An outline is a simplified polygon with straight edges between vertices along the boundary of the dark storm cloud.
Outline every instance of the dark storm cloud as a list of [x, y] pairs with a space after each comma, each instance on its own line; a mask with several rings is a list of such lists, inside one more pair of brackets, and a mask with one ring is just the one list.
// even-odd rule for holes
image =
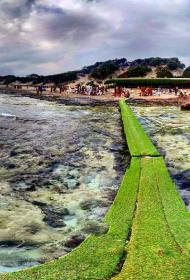
[[73, 40], [75, 44], [76, 42], [84, 41], [87, 37], [88, 39], [99, 31], [101, 31], [107, 27], [107, 24], [100, 18], [95, 17], [93, 14], [88, 14], [84, 11], [75, 11], [64, 9], [53, 7], [43, 6], [41, 5], [36, 7], [37, 16], [40, 21], [40, 25], [38, 31], [42, 37], [44, 36], [52, 40], [66, 40], [64, 39]]
[[156, 0], [84, 0], [22, 0], [18, 1], [14, 0], [1, 0], [0, 5], [0, 74], [9, 71], [21, 74], [33, 72], [48, 73], [62, 72], [68, 69], [75, 69], [93, 62], [100, 60], [124, 56], [130, 59], [134, 59], [139, 57], [158, 56], [178, 56], [185, 62], [190, 63], [189, 50], [190, 41], [188, 28], [190, 21], [189, 13], [190, 3], [186, 0], [175, 0], [171, 1], [167, 0], [160, 1]]
[[30, 12], [33, 5], [35, 4], [36, 0], [31, 0], [13, 1], [9, 0], [5, 1], [3, 0], [1, 4], [0, 5], [1, 9], [1, 13], [3, 13], [5, 14], [7, 18], [14, 19], [19, 18], [25, 16]]

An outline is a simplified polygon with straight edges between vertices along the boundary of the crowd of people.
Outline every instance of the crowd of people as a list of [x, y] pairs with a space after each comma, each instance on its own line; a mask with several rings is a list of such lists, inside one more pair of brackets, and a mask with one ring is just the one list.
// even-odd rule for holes
[[183, 97], [187, 97], [187, 92], [185, 90], [181, 89], [180, 89], [177, 87], [168, 89], [162, 88], [153, 89], [152, 87], [138, 87], [139, 95], [140, 96], [160, 96], [164, 94], [168, 94], [170, 95], [174, 94], [176, 96]]
[[108, 88], [106, 86], [94, 85], [90, 85], [90, 84], [85, 86], [81, 86], [79, 83], [76, 87], [76, 93], [79, 94], [93, 96], [98, 96], [106, 94], [108, 92]]
[[[77, 85], [72, 87], [68, 85], [59, 86], [51, 87], [50, 90], [53, 93], [59, 92], [60, 93], [73, 94], [77, 94], [93, 96], [98, 96], [103, 95], [108, 93], [108, 87], [106, 86], [94, 85], [85, 85], [77, 84]], [[40, 85], [41, 86], [37, 86], [36, 89], [37, 94], [42, 94], [44, 90], [45, 91], [47, 90], [46, 88]]]
[[[77, 84], [78, 85], [70, 86], [71, 85], [54, 86], [50, 88], [51, 93], [55, 93], [59, 92], [61, 95], [61, 93], [70, 94], [75, 94], [93, 96], [100, 96], [105, 95], [109, 93], [113, 95], [113, 97], [124, 97], [129, 98], [135, 91], [140, 97], [149, 96], [147, 97], [156, 96], [160, 96], [166, 94], [173, 95], [185, 98], [188, 96], [187, 91], [180, 89], [177, 87], [169, 89], [160, 88], [144, 87], [138, 87], [136, 90], [132, 89], [126, 89], [125, 87], [119, 86], [112, 87], [111, 90], [108, 86], [104, 85], [100, 85], [90, 84], [85, 85]], [[41, 94], [48, 89], [41, 85], [36, 87], [36, 90], [37, 94]]]
[[116, 97], [123, 97], [121, 96], [128, 98], [130, 97], [130, 93], [129, 89], [125, 89], [124, 87], [120, 86], [116, 86], [114, 89], [114, 91], [113, 96]]
[[142, 96], [153, 96], [153, 89], [150, 87], [138, 87], [139, 91], [139, 95]]

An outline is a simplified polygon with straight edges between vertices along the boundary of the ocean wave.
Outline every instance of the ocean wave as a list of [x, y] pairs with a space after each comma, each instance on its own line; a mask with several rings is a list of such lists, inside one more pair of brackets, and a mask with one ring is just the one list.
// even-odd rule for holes
[[14, 118], [16, 118], [16, 116], [11, 114], [5, 113], [0, 113], [0, 117]]

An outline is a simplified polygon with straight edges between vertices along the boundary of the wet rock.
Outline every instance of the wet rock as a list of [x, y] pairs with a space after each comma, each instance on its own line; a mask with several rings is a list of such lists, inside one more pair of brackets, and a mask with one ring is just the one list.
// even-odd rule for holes
[[117, 151], [123, 152], [123, 142], [122, 144], [118, 143], [120, 144], [116, 143], [115, 143], [110, 147], [110, 151], [113, 152], [119, 152]]
[[66, 241], [64, 245], [65, 245], [65, 247], [72, 249], [76, 247], [82, 243], [84, 241], [85, 237], [84, 235], [80, 234], [76, 235], [73, 235], [70, 239]]
[[83, 229], [83, 231], [87, 234], [95, 234], [100, 235], [98, 234], [103, 234], [107, 233], [108, 229], [109, 231], [109, 226], [107, 224], [98, 222], [96, 221], [88, 221]]
[[52, 253], [47, 257], [39, 260], [41, 261], [38, 262], [42, 263], [49, 262], [55, 259], [57, 259], [61, 257], [62, 257], [67, 254], [68, 251], [69, 253], [69, 250], [61, 249], [58, 248], [57, 250]]
[[80, 183], [71, 177], [72, 178], [67, 178], [64, 180], [64, 184], [68, 190], [69, 189], [72, 190], [77, 189], [80, 185]]
[[93, 174], [92, 174], [85, 176], [83, 179], [85, 184], [90, 184], [92, 180], [92, 178], [93, 178], [97, 175]]
[[105, 205], [103, 201], [99, 200], [87, 200], [80, 203], [80, 208], [83, 210], [91, 210], [98, 207], [104, 207]]
[[75, 178], [79, 178], [80, 177], [80, 173], [79, 170], [75, 169], [73, 169], [69, 171], [69, 175], [74, 177]]
[[10, 169], [14, 169], [16, 166], [14, 163], [8, 162], [4, 164], [5, 168]]
[[159, 151], [161, 155], [165, 158], [167, 155], [166, 151], [164, 150], [165, 149], [159, 146], [158, 148], [158, 144], [155, 140], [155, 146], [157, 146]]
[[31, 234], [35, 234], [39, 232], [41, 229], [41, 224], [38, 223], [33, 221], [34, 222], [32, 222], [28, 225], [24, 226], [24, 229]]
[[44, 217], [43, 221], [47, 223], [50, 226], [54, 228], [65, 227], [66, 225], [64, 222], [64, 216], [67, 216], [71, 214], [67, 208], [63, 208], [61, 209], [57, 207], [53, 207], [52, 205], [49, 205], [45, 203], [37, 201], [32, 201], [33, 205], [40, 207], [44, 215]]
[[48, 166], [48, 167], [53, 169], [57, 168], [60, 164], [60, 160], [54, 160], [50, 162]]
[[27, 183], [26, 181], [17, 181], [19, 182], [12, 183], [12, 187], [14, 191], [23, 191], [21, 192], [26, 191], [35, 191], [36, 189], [36, 185], [31, 183], [32, 182]]
[[93, 214], [99, 218], [96, 220], [100, 221], [104, 219], [103, 218], [105, 217], [106, 212], [107, 212], [109, 207], [111, 204], [112, 203], [108, 204], [110, 203], [106, 203], [107, 205], [105, 207], [99, 208], [94, 209]]
[[54, 228], [58, 228], [65, 227], [66, 225], [61, 219], [57, 220], [53, 220], [57, 218], [57, 212], [56, 214], [51, 212], [47, 213], [49, 214], [45, 214], [48, 215], [43, 219], [44, 221], [45, 222], [50, 226]]
[[175, 180], [177, 180], [178, 184], [180, 187], [180, 189], [185, 189], [190, 190], [190, 169], [189, 169], [187, 170], [186, 170], [182, 172], [181, 172], [174, 176]]
[[182, 197], [183, 200], [186, 206], [190, 205], [189, 204], [189, 199], [186, 197]]
[[190, 103], [186, 103], [186, 104], [181, 105], [181, 110], [186, 110], [190, 111]]
[[179, 170], [175, 168], [175, 165], [174, 167], [172, 163], [171, 165], [169, 164], [168, 163], [167, 167], [169, 170], [172, 176], [173, 177], [178, 176], [179, 172]]
[[101, 166], [97, 168], [96, 171], [97, 173], [106, 172], [107, 172], [107, 167], [105, 166]]
[[171, 135], [179, 135], [183, 134], [184, 130], [183, 132], [183, 129], [179, 128], [173, 128], [175, 129], [171, 129], [170, 132]]
[[13, 150], [10, 152], [10, 157], [14, 157], [19, 153], [17, 151]]
[[190, 181], [190, 169], [186, 170], [181, 173], [181, 176]]
[[11, 247], [19, 246], [19, 248], [23, 247], [25, 243], [22, 244], [21, 241], [13, 240], [2, 240], [4, 241], [0, 240], [0, 246]]
[[93, 141], [94, 145], [96, 145], [100, 147], [104, 145], [105, 143], [106, 142], [102, 140], [97, 138], [94, 138]]
[[113, 202], [115, 198], [117, 193], [117, 190], [112, 189], [108, 190], [108, 191], [106, 195], [107, 200], [111, 202], [112, 200]]

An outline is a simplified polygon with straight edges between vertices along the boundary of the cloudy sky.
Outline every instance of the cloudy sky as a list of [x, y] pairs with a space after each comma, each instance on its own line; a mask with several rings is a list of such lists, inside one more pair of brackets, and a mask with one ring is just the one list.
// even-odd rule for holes
[[0, 75], [5, 74], [11, 74], [24, 75], [32, 73], [47, 74], [59, 73], [64, 71], [77, 69], [95, 62], [110, 59], [125, 57], [131, 60], [138, 58], [143, 58], [152, 56], [171, 57], [179, 57], [186, 65], [190, 64], [190, 50], [189, 52], [190, 40], [189, 30], [190, 22], [190, 0], [92, 0], [0, 0]]

